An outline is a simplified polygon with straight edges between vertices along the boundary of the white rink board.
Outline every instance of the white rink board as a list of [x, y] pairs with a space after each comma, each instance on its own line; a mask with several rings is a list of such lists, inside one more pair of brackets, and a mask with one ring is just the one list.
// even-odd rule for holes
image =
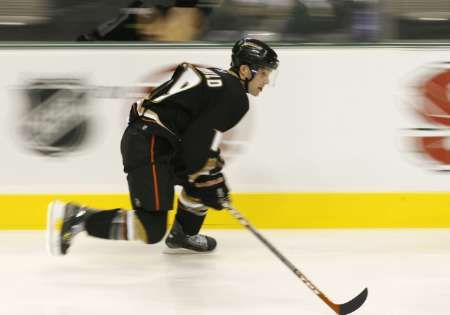
[[[245, 149], [228, 161], [225, 171], [235, 192], [289, 192], [362, 191], [366, 192], [389, 191], [444, 191], [448, 189], [448, 173], [428, 171], [407, 157], [402, 147], [401, 129], [413, 126], [416, 122], [405, 108], [403, 86], [419, 68], [432, 63], [445, 62], [450, 55], [450, 49], [362, 48], [279, 48], [281, 61], [276, 86], [267, 88], [258, 99], [251, 99], [251, 110], [234, 134], [233, 140], [243, 144]], [[120, 143], [132, 98], [114, 96], [115, 87], [126, 87], [142, 85], [148, 80], [149, 74], [183, 61], [227, 68], [229, 61], [229, 49], [78, 49], [56, 48], [52, 49], [0, 49], [0, 102], [0, 141], [2, 145], [1, 164], [0, 193], [126, 193], [127, 187], [121, 164]], [[25, 149], [20, 130], [26, 104], [23, 88], [34, 79], [74, 78], [83, 80], [91, 92], [89, 103], [90, 135], [84, 146], [74, 152], [57, 157], [46, 157]]]

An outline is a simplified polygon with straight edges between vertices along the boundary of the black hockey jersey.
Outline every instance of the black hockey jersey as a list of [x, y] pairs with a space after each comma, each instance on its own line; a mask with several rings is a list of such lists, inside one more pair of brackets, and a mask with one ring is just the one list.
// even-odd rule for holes
[[148, 99], [140, 101], [134, 104], [130, 115], [130, 121], [138, 120], [152, 124], [156, 124], [161, 128], [166, 129], [171, 136], [179, 142], [178, 148], [188, 172], [192, 173], [199, 170], [206, 162], [214, 137], [217, 132], [223, 133], [236, 125], [249, 109], [249, 101], [244, 88], [239, 79], [225, 70], [216, 68], [206, 68], [196, 67], [187, 63], [183, 63], [178, 66], [170, 80], [164, 83], [153, 91]]

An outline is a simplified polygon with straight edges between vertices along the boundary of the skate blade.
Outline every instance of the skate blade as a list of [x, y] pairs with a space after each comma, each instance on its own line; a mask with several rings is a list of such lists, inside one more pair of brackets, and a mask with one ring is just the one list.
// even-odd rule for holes
[[215, 250], [202, 252], [183, 248], [171, 248], [167, 247], [163, 250], [163, 254], [170, 255], [209, 255], [213, 253], [214, 251]]
[[64, 219], [64, 215], [65, 203], [57, 200], [49, 203], [47, 211], [47, 224], [46, 237], [47, 251], [50, 255], [57, 256], [62, 256], [61, 247], [61, 231]]

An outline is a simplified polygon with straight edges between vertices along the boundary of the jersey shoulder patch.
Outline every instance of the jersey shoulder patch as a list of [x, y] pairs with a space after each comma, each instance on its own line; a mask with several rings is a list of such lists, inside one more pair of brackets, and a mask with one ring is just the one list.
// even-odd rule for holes
[[177, 67], [172, 77], [169, 81], [165, 83], [164, 92], [154, 98], [152, 98], [152, 102], [157, 103], [173, 95], [192, 88], [198, 85], [202, 82], [202, 77], [195, 69], [191, 64], [183, 63]]

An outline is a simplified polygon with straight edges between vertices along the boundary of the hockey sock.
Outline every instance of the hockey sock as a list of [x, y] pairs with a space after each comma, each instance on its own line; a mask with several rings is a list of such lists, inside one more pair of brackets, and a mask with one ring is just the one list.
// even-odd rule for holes
[[120, 209], [116, 209], [112, 210], [100, 211], [92, 214], [86, 221], [85, 228], [89, 235], [105, 239], [124, 240], [130, 240], [134, 239], [134, 211], [128, 211]]
[[167, 221], [168, 211], [155, 211], [135, 210], [135, 220], [134, 231], [135, 239], [139, 239], [143, 241], [148, 244], [153, 244], [158, 242], [163, 239], [166, 232], [167, 226]]
[[88, 217], [85, 223], [85, 229], [89, 235], [101, 238], [108, 239], [110, 238], [110, 232], [113, 220], [115, 219], [117, 215], [121, 213], [122, 209], [116, 209], [112, 210], [99, 211], [94, 213]]
[[167, 211], [158, 212], [154, 212], [139, 210], [131, 210], [113, 209], [115, 210], [100, 211], [93, 214], [88, 218], [85, 224], [85, 229], [89, 235], [105, 239], [120, 240], [140, 240], [146, 243], [151, 244], [159, 242], [165, 236], [167, 221]]
[[185, 234], [190, 235], [194, 235], [198, 234], [202, 226], [206, 216], [207, 209], [203, 208], [200, 212], [198, 208], [190, 208], [184, 205], [179, 201], [178, 202], [177, 212], [175, 218], [175, 219], [182, 227]]

